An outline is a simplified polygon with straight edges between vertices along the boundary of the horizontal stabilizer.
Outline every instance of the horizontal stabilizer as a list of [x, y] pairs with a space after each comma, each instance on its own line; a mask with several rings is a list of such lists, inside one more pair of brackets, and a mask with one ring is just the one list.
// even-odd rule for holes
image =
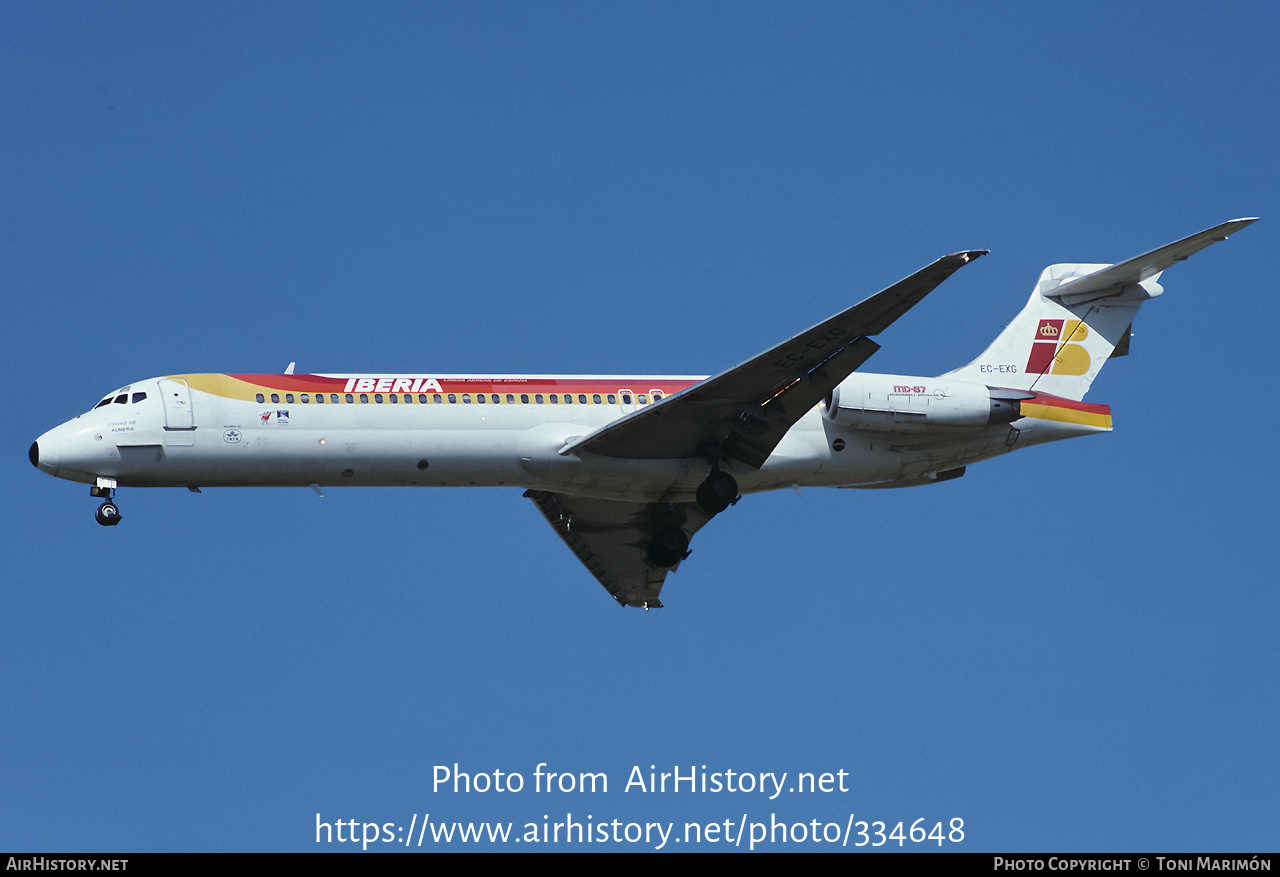
[[1058, 299], [1062, 304], [1069, 306], [1098, 298], [1118, 295], [1125, 288], [1159, 276], [1164, 270], [1212, 244], [1226, 239], [1228, 235], [1256, 221], [1257, 217], [1235, 219], [1131, 259], [1107, 267], [1042, 293], [1045, 297]]

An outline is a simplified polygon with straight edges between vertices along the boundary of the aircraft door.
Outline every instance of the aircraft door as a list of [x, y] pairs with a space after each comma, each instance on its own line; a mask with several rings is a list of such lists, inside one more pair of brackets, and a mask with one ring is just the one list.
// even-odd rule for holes
[[158, 386], [162, 400], [165, 418], [165, 431], [170, 444], [191, 444], [189, 434], [195, 429], [193, 412], [189, 387], [184, 380], [163, 379], [158, 382]]

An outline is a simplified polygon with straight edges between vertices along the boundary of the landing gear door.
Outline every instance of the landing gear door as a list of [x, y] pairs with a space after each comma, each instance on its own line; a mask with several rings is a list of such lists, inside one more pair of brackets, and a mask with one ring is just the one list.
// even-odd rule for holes
[[163, 403], [167, 444], [191, 444], [190, 434], [195, 428], [190, 392], [187, 383], [181, 380], [163, 379], [157, 383]]

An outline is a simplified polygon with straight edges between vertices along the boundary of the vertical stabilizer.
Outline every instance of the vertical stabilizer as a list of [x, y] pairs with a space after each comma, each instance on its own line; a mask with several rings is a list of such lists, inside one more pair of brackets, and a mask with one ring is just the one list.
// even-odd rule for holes
[[1142, 303], [1163, 293], [1158, 280], [1164, 269], [1255, 221], [1256, 217], [1231, 221], [1115, 265], [1070, 263], [1052, 265], [1043, 270], [1026, 306], [977, 360], [947, 375], [990, 385], [1042, 392], [1073, 400], [1082, 400], [1107, 358], [1128, 353], [1130, 325]]

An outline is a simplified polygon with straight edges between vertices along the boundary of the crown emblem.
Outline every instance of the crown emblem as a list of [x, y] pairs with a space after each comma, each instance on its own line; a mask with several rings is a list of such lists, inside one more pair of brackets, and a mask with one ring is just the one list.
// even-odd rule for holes
[[1058, 326], [1051, 323], [1041, 324], [1039, 331], [1039, 336], [1047, 338], [1058, 338], [1060, 331]]

